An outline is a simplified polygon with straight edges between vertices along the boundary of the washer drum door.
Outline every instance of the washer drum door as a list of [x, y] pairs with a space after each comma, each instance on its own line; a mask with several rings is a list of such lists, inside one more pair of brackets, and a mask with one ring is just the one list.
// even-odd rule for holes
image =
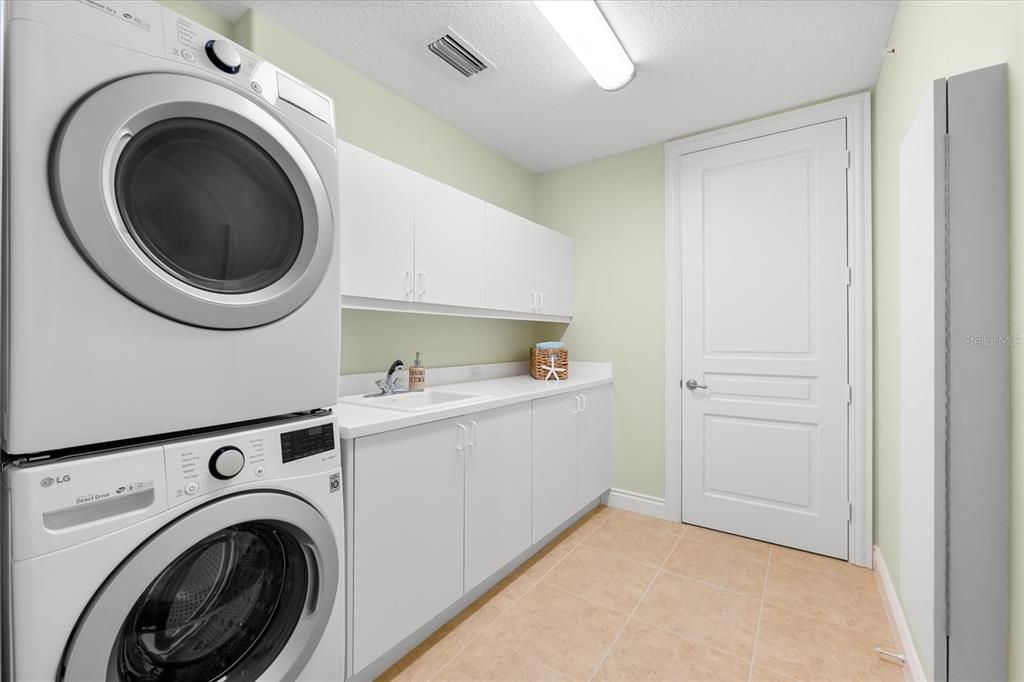
[[284, 493], [255, 492], [226, 497], [196, 509], [162, 529], [125, 560], [98, 591], [79, 620], [65, 653], [60, 680], [154, 681], [197, 682], [208, 680], [251, 682], [260, 679], [297, 680], [320, 642], [334, 606], [339, 582], [339, 549], [327, 521], [311, 505]]
[[335, 228], [329, 197], [315, 165], [296, 137], [276, 116], [250, 97], [203, 78], [177, 74], [145, 74], [114, 81], [91, 94], [72, 111], [55, 140], [51, 162], [51, 182], [56, 206], [68, 235], [96, 271], [123, 294], [156, 313], [190, 325], [222, 329], [250, 328], [276, 321], [300, 307], [317, 289], [332, 258]]

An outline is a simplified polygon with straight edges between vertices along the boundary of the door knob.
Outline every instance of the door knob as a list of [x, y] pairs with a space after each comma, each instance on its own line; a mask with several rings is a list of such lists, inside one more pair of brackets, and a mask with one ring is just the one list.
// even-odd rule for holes
[[703, 389], [708, 389], [707, 385], [699, 384], [695, 379], [690, 379], [685, 382], [686, 388], [690, 390]]

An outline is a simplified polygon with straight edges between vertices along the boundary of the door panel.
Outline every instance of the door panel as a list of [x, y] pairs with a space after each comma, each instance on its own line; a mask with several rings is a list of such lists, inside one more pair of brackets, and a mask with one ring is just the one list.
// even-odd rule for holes
[[690, 154], [680, 158], [680, 207], [683, 261], [683, 377], [708, 388], [683, 389], [682, 521], [843, 558], [847, 557], [847, 408], [846, 150], [845, 121], [839, 120]]
[[533, 401], [533, 542], [537, 542], [577, 512], [577, 458], [578, 434], [576, 394], [563, 394]]
[[413, 292], [414, 244], [414, 210], [415, 174], [409, 170], [352, 145], [338, 141], [340, 172], [340, 202], [342, 294], [354, 296], [394, 300], [411, 300]]
[[461, 443], [459, 424], [452, 419], [358, 439], [355, 444], [353, 490], [357, 491], [354, 499], [353, 540], [353, 670], [358, 671], [382, 655], [463, 595], [464, 455], [455, 448]]
[[531, 293], [534, 289], [534, 242], [535, 226], [525, 219], [501, 208], [489, 204], [485, 206], [486, 217], [486, 308], [520, 312], [532, 312]]
[[466, 527], [465, 590], [469, 591], [531, 546], [531, 405], [527, 403], [469, 416], [461, 420], [468, 426], [469, 436], [466, 464]]
[[417, 174], [415, 205], [415, 248], [416, 270], [415, 295], [417, 301], [441, 304], [480, 307], [485, 305], [485, 277], [484, 252], [485, 222], [485, 202], [477, 198], [424, 176]]

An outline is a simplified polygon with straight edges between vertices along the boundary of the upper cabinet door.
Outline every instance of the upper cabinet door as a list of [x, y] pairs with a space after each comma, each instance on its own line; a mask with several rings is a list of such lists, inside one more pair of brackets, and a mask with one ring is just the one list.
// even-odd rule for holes
[[399, 165], [376, 156], [357, 147], [339, 141], [340, 187], [340, 234], [342, 295], [394, 300], [412, 300], [414, 267], [414, 217], [415, 173]]
[[486, 267], [486, 308], [529, 313], [535, 312], [534, 263], [536, 226], [525, 219], [506, 210], [487, 204], [485, 209], [486, 217], [485, 261]]
[[572, 240], [569, 236], [539, 225], [534, 224], [535, 281], [534, 286], [538, 297], [537, 312], [547, 315], [572, 316], [573, 281], [573, 251]]
[[484, 251], [485, 225], [485, 201], [420, 174], [415, 177], [415, 300], [421, 302], [483, 308], [485, 304], [485, 274]]

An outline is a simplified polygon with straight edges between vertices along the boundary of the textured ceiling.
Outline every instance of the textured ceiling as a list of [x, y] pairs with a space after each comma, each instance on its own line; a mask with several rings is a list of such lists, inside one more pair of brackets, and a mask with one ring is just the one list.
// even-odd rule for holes
[[[636, 80], [619, 92], [602, 92], [530, 2], [494, 0], [431, 1], [201, 0], [202, 4], [233, 21], [251, 7], [531, 170], [546, 171], [874, 86], [896, 9], [896, 0], [686, 1], [603, 0], [598, 3], [638, 68]], [[494, 69], [467, 81], [428, 52], [424, 44], [450, 27], [494, 65]]]

